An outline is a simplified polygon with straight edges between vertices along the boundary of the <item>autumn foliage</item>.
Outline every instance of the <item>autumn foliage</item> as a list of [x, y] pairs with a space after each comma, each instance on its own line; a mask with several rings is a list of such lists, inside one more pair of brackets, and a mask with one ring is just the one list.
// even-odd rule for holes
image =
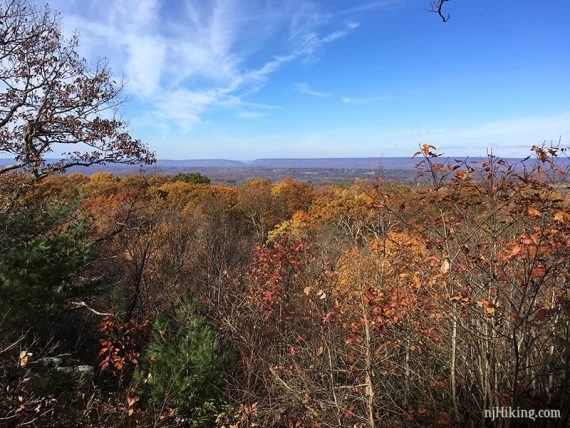
[[[423, 146], [418, 153], [418, 180], [415, 188], [384, 184], [380, 181], [358, 181], [347, 187], [314, 187], [302, 182], [255, 180], [236, 187], [158, 176], [115, 177], [107, 174], [59, 176], [34, 183], [19, 175], [4, 175], [11, 184], [2, 187], [3, 218], [15, 225], [40, 209], [62, 214], [33, 217], [35, 224], [52, 224], [25, 236], [26, 245], [3, 249], [0, 265], [4, 269], [33, 251], [40, 267], [54, 263], [48, 253], [58, 243], [59, 264], [71, 257], [59, 277], [54, 270], [49, 287], [33, 300], [35, 315], [50, 323], [34, 324], [34, 318], [20, 316], [4, 321], [5, 338], [0, 346], [4, 366], [0, 375], [2, 416], [19, 423], [51, 415], [56, 421], [86, 425], [239, 426], [447, 426], [484, 425], [483, 409], [502, 406], [561, 409], [561, 419], [544, 420], [545, 426], [562, 426], [569, 420], [569, 276], [570, 210], [567, 189], [568, 165], [563, 147], [532, 147], [533, 156], [514, 165], [492, 156], [477, 162], [444, 158], [433, 146]], [[91, 401], [49, 400], [63, 393], [31, 386], [23, 380], [48, 356], [73, 354], [76, 364], [93, 365]], [[41, 283], [26, 279], [32, 287], [24, 289], [23, 280], [1, 274], [0, 288], [18, 287], [21, 296], [41, 288]], [[73, 249], [84, 249], [82, 258], [72, 257]], [[58, 348], [50, 347], [53, 335], [58, 334]]]

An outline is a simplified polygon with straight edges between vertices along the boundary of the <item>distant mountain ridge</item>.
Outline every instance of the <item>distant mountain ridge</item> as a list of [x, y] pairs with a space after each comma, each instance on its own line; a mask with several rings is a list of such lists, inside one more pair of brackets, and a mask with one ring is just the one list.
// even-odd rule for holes
[[338, 169], [405, 169], [414, 168], [418, 161], [415, 159], [404, 157], [384, 158], [373, 157], [369, 158], [277, 158], [257, 159], [251, 162], [248, 166], [258, 168], [315, 168]]
[[248, 164], [241, 161], [234, 160], [218, 159], [199, 159], [179, 160], [175, 160], [165, 159], [163, 160], [158, 160], [157, 163], [158, 166], [173, 166], [178, 167], [201, 168], [208, 168], [212, 167], [217, 168], [246, 167]]
[[[421, 158], [402, 157], [365, 157], [361, 158], [263, 158], [250, 161], [244, 161], [224, 159], [191, 159], [183, 160], [163, 159], [159, 160], [153, 165], [144, 166], [120, 164], [94, 165], [88, 168], [84, 167], [73, 167], [68, 172], [81, 172], [89, 174], [99, 171], [110, 172], [122, 174], [134, 173], [143, 171], [163, 173], [182, 172], [196, 170], [220, 169], [229, 170], [276, 170], [280, 169], [295, 170], [309, 169], [314, 170], [347, 170], [388, 171], [408, 171], [415, 170], [417, 165]], [[488, 159], [481, 157], [443, 157], [438, 158], [438, 162], [468, 159], [471, 162], [480, 162]], [[13, 162], [13, 159], [0, 159], [0, 166], [7, 165]], [[560, 158], [556, 162], [563, 165], [568, 165], [568, 159]], [[517, 163], [522, 158], [506, 158], [511, 163]], [[47, 161], [54, 161], [57, 159], [50, 159]]]

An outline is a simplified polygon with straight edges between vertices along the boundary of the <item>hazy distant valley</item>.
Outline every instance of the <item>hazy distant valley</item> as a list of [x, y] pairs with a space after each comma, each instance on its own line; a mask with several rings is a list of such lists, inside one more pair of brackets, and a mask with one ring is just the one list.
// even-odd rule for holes
[[[391, 182], [411, 184], [415, 182], [418, 172], [417, 166], [419, 159], [402, 157], [372, 158], [292, 158], [256, 159], [252, 161], [245, 161], [217, 159], [173, 160], [158, 160], [155, 165], [147, 166], [118, 164], [94, 165], [88, 168], [82, 167], [75, 167], [68, 169], [68, 173], [77, 172], [88, 175], [98, 172], [106, 172], [121, 176], [137, 173], [173, 175], [180, 173], [198, 172], [209, 177], [213, 183], [241, 184], [253, 178], [265, 178], [275, 181], [279, 181], [287, 177], [308, 182], [312, 184], [336, 184], [351, 183], [356, 179], [366, 179], [375, 180], [380, 176], [384, 182]], [[6, 159], [0, 159], [0, 167], [13, 161]], [[470, 162], [482, 162], [484, 158], [470, 158]], [[507, 159], [510, 163], [515, 163], [521, 159]], [[446, 158], [442, 158], [440, 162], [445, 162]], [[568, 160], [558, 160], [563, 163]]]

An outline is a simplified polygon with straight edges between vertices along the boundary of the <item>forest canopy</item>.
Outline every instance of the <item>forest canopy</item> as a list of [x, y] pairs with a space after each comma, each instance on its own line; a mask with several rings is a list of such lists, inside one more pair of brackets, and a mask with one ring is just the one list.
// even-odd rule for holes
[[426, 145], [418, 153], [418, 186], [411, 188], [366, 179], [344, 187], [316, 187], [291, 179], [276, 183], [258, 178], [240, 186], [198, 184], [161, 175], [135, 175], [122, 178], [107, 174], [52, 176], [37, 182], [22, 174], [2, 174], [2, 233], [0, 257], [0, 302], [3, 315], [0, 354], [1, 417], [15, 424], [119, 426], [124, 424], [174, 426], [423, 426], [433, 424], [448, 426], [484, 420], [482, 408], [506, 406], [563, 409], [560, 417], [548, 421], [554, 427], [568, 419], [568, 274], [569, 206], [565, 149], [553, 147], [533, 147], [533, 157], [516, 166], [493, 156], [479, 163], [442, 158], [435, 147]]

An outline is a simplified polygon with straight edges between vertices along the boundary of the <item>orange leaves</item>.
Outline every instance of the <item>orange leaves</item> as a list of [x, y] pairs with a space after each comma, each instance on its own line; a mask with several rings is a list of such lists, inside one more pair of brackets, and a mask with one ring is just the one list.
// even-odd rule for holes
[[554, 215], [554, 220], [560, 223], [566, 223], [569, 219], [570, 221], [570, 215], [568, 212], [560, 210], [561, 211], [557, 211]]
[[132, 416], [135, 411], [135, 407], [136, 403], [140, 400], [140, 397], [138, 396], [133, 396], [131, 397], [127, 397], [128, 415], [128, 416]]
[[426, 157], [435, 157], [440, 156], [431, 150], [438, 150], [435, 146], [427, 144], [423, 144], [420, 148], [420, 151], [414, 153], [412, 157], [417, 157], [418, 155], [422, 155]]
[[330, 311], [328, 311], [323, 315], [321, 320], [323, 324], [325, 324], [330, 321], [331, 318], [334, 314], [334, 312]]
[[19, 406], [15, 411], [16, 414], [24, 412], [26, 408], [26, 400], [24, 396], [20, 395], [17, 397], [18, 403], [19, 401]]
[[409, 278], [412, 286], [415, 288], [420, 288], [421, 286], [421, 281], [418, 275], [415, 273], [411, 275], [407, 273], [404, 272], [399, 275], [399, 279], [402, 280]]
[[468, 179], [469, 178], [469, 174], [468, 171], [464, 170], [458, 170], [456, 173], [457, 178], [462, 181], [464, 181]]
[[543, 147], [538, 147], [540, 146], [533, 145], [531, 149], [531, 151], [535, 152], [537, 157], [541, 162], [545, 162], [548, 161], [549, 157], [549, 151], [547, 150]]
[[451, 297], [450, 301], [454, 302], [467, 303], [471, 300], [469, 296], [465, 294], [458, 294]]
[[509, 255], [510, 257], [514, 257], [518, 256], [521, 252], [522, 250], [520, 246], [518, 245], [514, 245], [511, 250], [511, 251]]
[[491, 302], [488, 300], [485, 299], [477, 301], [477, 305], [482, 308], [486, 312], [487, 316], [488, 316], [492, 317], [495, 313], [496, 306]]
[[537, 208], [533, 207], [528, 207], [527, 210], [528, 214], [533, 217], [542, 217], [542, 214]]
[[532, 268], [530, 272], [530, 278], [534, 279], [538, 279], [544, 277], [546, 270], [545, 266], [542, 264], [538, 264]]

